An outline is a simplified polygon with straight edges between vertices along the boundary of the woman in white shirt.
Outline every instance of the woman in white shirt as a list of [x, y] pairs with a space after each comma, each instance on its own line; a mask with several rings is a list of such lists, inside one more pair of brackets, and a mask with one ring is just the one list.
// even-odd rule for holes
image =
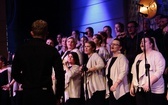
[[66, 71], [65, 76], [65, 90], [64, 94], [65, 98], [65, 105], [79, 105], [81, 101], [80, 99], [81, 93], [81, 71], [79, 69], [79, 58], [76, 52], [70, 52], [68, 55], [68, 59], [63, 66], [65, 71]]
[[111, 46], [111, 50], [113, 54], [113, 55], [109, 60], [107, 64], [106, 71], [107, 88], [108, 87], [107, 91], [106, 91], [109, 96], [108, 101], [109, 99], [109, 104], [107, 105], [131, 105], [130, 103], [129, 86], [127, 74], [128, 74], [128, 61], [126, 57], [121, 53], [122, 47], [123, 45], [120, 39], [114, 39], [112, 42]]
[[104, 61], [103, 60], [96, 52], [96, 46], [94, 42], [93, 41], [89, 41], [85, 43], [85, 47], [84, 51], [88, 56], [88, 61], [86, 65], [87, 71], [85, 72], [84, 81], [85, 96], [86, 100], [86, 105], [104, 105], [105, 99], [105, 77], [104, 72], [105, 72], [103, 68], [105, 67]]
[[[137, 55], [133, 64], [132, 67], [131, 73], [133, 74], [132, 85], [131, 83], [130, 94], [133, 96], [135, 96], [137, 105], [163, 105], [164, 99], [165, 99], [164, 90], [164, 84], [163, 73], [165, 69], [165, 60], [161, 53], [155, 50], [154, 49], [154, 40], [150, 37], [145, 36], [147, 37], [143, 38], [142, 38], [140, 46], [143, 52]], [[147, 62], [150, 66], [149, 67], [149, 75], [148, 73], [148, 69], [146, 69], [146, 66]], [[145, 54], [146, 56], [146, 61], [145, 58]]]

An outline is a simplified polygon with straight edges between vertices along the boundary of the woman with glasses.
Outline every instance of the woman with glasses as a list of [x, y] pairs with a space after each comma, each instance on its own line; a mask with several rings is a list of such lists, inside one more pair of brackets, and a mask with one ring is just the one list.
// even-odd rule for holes
[[119, 39], [114, 39], [112, 42], [111, 46], [111, 50], [113, 54], [113, 55], [109, 60], [107, 64], [106, 71], [106, 77], [107, 83], [106, 81], [107, 87], [108, 87], [106, 91], [107, 91], [107, 96], [109, 96], [108, 100], [109, 102], [109, 104], [107, 105], [130, 105], [129, 102], [130, 102], [129, 93], [129, 87], [127, 75], [128, 73], [128, 61], [126, 57], [121, 53], [122, 45], [123, 47], [121, 40]]

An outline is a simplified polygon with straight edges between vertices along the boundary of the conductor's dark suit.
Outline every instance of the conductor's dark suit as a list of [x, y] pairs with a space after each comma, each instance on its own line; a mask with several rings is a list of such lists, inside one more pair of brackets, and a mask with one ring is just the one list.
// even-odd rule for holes
[[[58, 99], [63, 95], [64, 89], [64, 75], [62, 63], [61, 58], [57, 50], [54, 48], [48, 45], [47, 46], [45, 42], [43, 39], [35, 38], [34, 38], [20, 48], [16, 51], [12, 66], [12, 77], [18, 82], [22, 84], [23, 88], [23, 105], [55, 105], [56, 103], [56, 99]], [[52, 80], [51, 76], [53, 66], [55, 73], [57, 82], [56, 89], [56, 97], [53, 93], [52, 86]]]

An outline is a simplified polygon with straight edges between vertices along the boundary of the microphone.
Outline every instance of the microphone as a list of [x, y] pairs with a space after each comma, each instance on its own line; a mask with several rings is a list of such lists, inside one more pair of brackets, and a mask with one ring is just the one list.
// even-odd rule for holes
[[85, 32], [80, 32], [78, 33], [86, 34], [87, 35], [89, 33]]
[[136, 5], [143, 7], [145, 6], [142, 4], [140, 4], [136, 2]]
[[144, 13], [139, 12], [137, 13], [146, 17], [148, 16], [148, 14], [144, 14]]

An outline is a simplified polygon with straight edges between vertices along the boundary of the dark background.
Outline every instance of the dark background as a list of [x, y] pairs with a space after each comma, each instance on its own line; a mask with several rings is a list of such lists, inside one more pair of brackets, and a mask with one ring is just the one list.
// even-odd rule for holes
[[[137, 9], [136, 2], [139, 2], [139, 0], [0, 0], [0, 17], [1, 15], [0, 22], [0, 54], [7, 56], [7, 52], [13, 54], [17, 48], [31, 38], [30, 33], [31, 25], [34, 21], [38, 19], [42, 19], [48, 22], [49, 26], [49, 36], [55, 38], [58, 33], [62, 33], [66, 36], [70, 36], [72, 30], [76, 30], [85, 31], [85, 28], [89, 26], [93, 27], [95, 29], [95, 33], [102, 30], [103, 25], [108, 25], [112, 27], [113, 31], [113, 37], [114, 35], [114, 24], [117, 22], [121, 22], [125, 24], [130, 20], [134, 20], [137, 21]], [[168, 14], [168, 0], [156, 0], [158, 5], [158, 13], [164, 14]], [[156, 25], [152, 23], [152, 28]]]
[[31, 26], [32, 22], [38, 19], [42, 19], [48, 22], [49, 28], [49, 36], [53, 36], [54, 37], [57, 33], [62, 32], [63, 32], [66, 34], [67, 30], [70, 30], [70, 22], [71, 18], [69, 10], [70, 6], [70, 0], [27, 0], [15, 0], [17, 1], [11, 0], [7, 0], [7, 21], [8, 37], [10, 37], [8, 41], [9, 41], [9, 49], [11, 49], [13, 53], [15, 49], [13, 49], [13, 47], [17, 47], [22, 44], [26, 41], [30, 39], [31, 38], [30, 34]]

